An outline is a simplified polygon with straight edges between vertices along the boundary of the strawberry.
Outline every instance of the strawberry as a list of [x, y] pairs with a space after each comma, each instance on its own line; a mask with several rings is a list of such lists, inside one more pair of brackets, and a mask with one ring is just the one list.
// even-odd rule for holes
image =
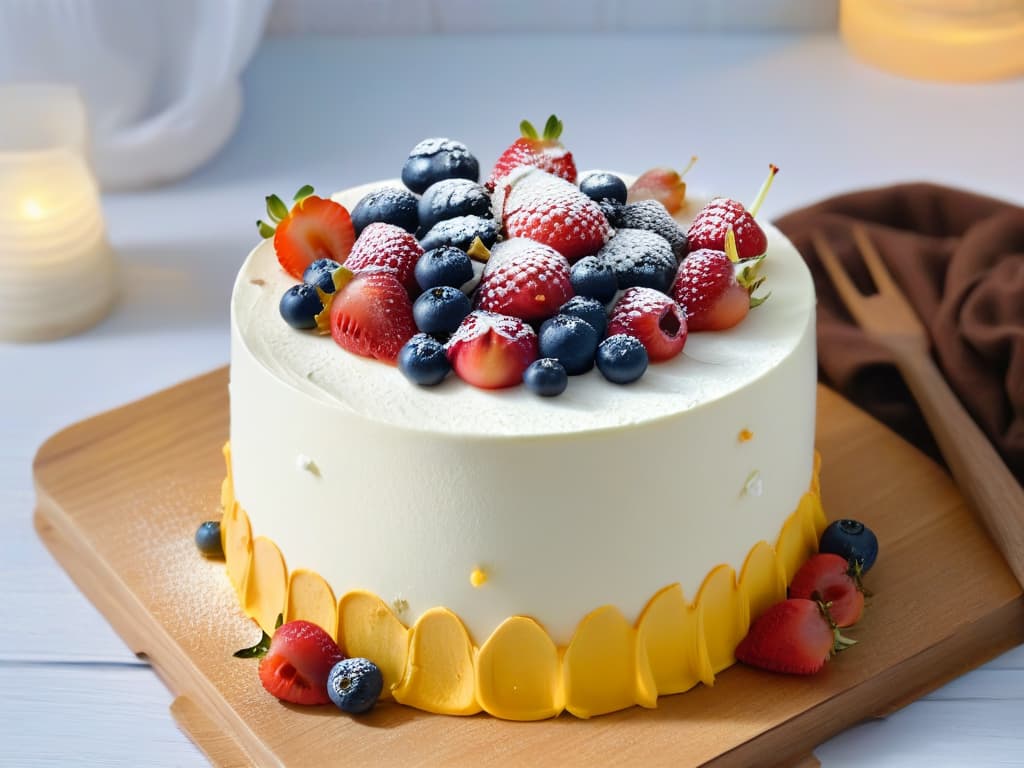
[[836, 554], [822, 553], [809, 558], [795, 575], [789, 590], [790, 597], [811, 599], [825, 603], [834, 622], [840, 627], [850, 627], [861, 618], [864, 606], [864, 594], [858, 582], [859, 577], [846, 559]]
[[570, 266], [568, 261], [552, 248], [525, 238], [512, 238], [496, 245], [493, 250], [482, 275], [476, 294], [476, 309], [512, 316], [528, 321], [538, 321], [556, 315], [560, 306], [573, 297], [574, 292], [570, 278]]
[[424, 252], [414, 235], [395, 225], [376, 221], [366, 226], [356, 240], [344, 265], [354, 273], [382, 270], [393, 272], [411, 297], [419, 293], [419, 287], [414, 272], [416, 264]]
[[686, 184], [683, 178], [696, 162], [697, 159], [695, 155], [683, 171], [679, 172], [667, 167], [656, 167], [642, 173], [628, 188], [627, 202], [634, 202], [651, 199], [662, 203], [670, 214], [675, 214], [681, 209], [685, 200]]
[[573, 184], [563, 179], [537, 169], [522, 169], [503, 179], [502, 184], [495, 192], [492, 202], [508, 237], [526, 237], [552, 247], [572, 262], [598, 251], [610, 235], [609, 225], [599, 205], [584, 194]]
[[842, 636], [834, 626], [824, 605], [816, 601], [799, 598], [791, 598], [772, 606], [753, 622], [748, 633], [735, 650], [736, 659], [746, 664], [768, 670], [791, 674], [809, 675], [819, 671], [832, 654], [848, 647], [856, 642]]
[[446, 344], [446, 352], [454, 370], [466, 382], [484, 389], [498, 389], [517, 385], [521, 382], [524, 372], [538, 356], [538, 339], [532, 328], [520, 319], [490, 312], [476, 310], [466, 317]]
[[555, 115], [551, 115], [546, 122], [542, 136], [538, 136], [537, 131], [531, 123], [525, 120], [520, 123], [521, 136], [503, 152], [497, 161], [486, 184], [488, 188], [493, 190], [501, 179], [517, 168], [524, 166], [536, 167], [560, 177], [575, 185], [577, 175], [577, 171], [571, 152], [567, 151], [559, 140], [564, 125]]
[[264, 632], [261, 641], [251, 648], [243, 649], [233, 654], [239, 658], [260, 658], [258, 673], [264, 688], [280, 700], [299, 705], [317, 705], [330, 703], [327, 685], [331, 669], [346, 657], [328, 633], [316, 624], [299, 620], [280, 625], [280, 616], [272, 639]]
[[665, 361], [679, 354], [683, 349], [687, 336], [687, 323], [685, 313], [677, 303], [660, 291], [645, 287], [631, 287], [624, 292], [613, 308], [608, 325], [607, 336], [623, 333], [637, 338], [645, 346], [650, 362]]
[[259, 220], [256, 225], [264, 238], [272, 237], [278, 261], [287, 273], [301, 281], [306, 268], [318, 259], [328, 258], [340, 263], [344, 262], [351, 250], [355, 239], [354, 227], [347, 209], [339, 203], [313, 195], [313, 188], [306, 185], [295, 194], [293, 207], [289, 210], [281, 199], [273, 194], [266, 198], [268, 215], [273, 224]]
[[765, 253], [767, 249], [767, 236], [754, 218], [761, 205], [779, 168], [770, 164], [770, 172], [749, 212], [741, 203], [731, 199], [718, 197], [708, 202], [693, 220], [687, 233], [690, 249], [695, 250], [703, 249], [724, 250], [725, 233], [731, 228], [735, 233], [738, 255], [741, 260], [752, 259]]
[[362, 272], [335, 293], [330, 308], [329, 323], [332, 336], [341, 347], [356, 354], [395, 364], [401, 347], [416, 333], [411, 301], [407, 292], [393, 272], [384, 270]]

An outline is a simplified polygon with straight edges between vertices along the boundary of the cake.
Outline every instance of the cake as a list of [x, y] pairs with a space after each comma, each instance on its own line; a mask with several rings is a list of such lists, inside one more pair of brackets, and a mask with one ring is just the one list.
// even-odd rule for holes
[[[732, 329], [688, 334], [681, 355], [650, 365], [641, 379], [624, 387], [609, 382], [597, 368], [573, 377], [563, 395], [544, 399], [523, 386], [483, 390], [452, 374], [436, 387], [418, 387], [391, 365], [341, 349], [329, 336], [298, 332], [280, 319], [280, 298], [297, 280], [281, 268], [272, 238], [252, 250], [238, 273], [231, 301], [230, 429], [221, 531], [229, 576], [245, 612], [270, 633], [278, 617], [308, 620], [324, 628], [349, 656], [366, 656], [381, 668], [386, 697], [435, 713], [466, 715], [482, 711], [512, 720], [538, 720], [566, 711], [583, 718], [637, 705], [654, 707], [659, 696], [709, 684], [729, 665], [754, 616], [782, 598], [795, 572], [814, 551], [826, 521], [819, 502], [814, 440], [816, 369], [813, 283], [801, 256], [777, 229], [762, 223], [768, 247], [759, 267], [771, 298]], [[370, 191], [403, 186], [393, 179], [344, 190], [331, 198], [351, 212]], [[691, 200], [675, 215], [684, 229], [702, 205]]]

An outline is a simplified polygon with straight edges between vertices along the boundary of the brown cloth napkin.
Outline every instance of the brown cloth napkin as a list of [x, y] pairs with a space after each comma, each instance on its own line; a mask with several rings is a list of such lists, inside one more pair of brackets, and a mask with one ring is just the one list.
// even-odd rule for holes
[[784, 216], [775, 223], [792, 240], [810, 266], [818, 294], [819, 378], [941, 462], [941, 458], [922, 416], [885, 349], [868, 338], [852, 320], [823, 270], [811, 241], [811, 232], [822, 230], [862, 292], [873, 292], [872, 282], [857, 253], [849, 230], [855, 222], [865, 226], [886, 264], [930, 334], [935, 361], [955, 393], [998, 450], [1017, 479], [1024, 482], [1024, 208], [964, 191], [927, 184], [906, 184], [840, 195]]

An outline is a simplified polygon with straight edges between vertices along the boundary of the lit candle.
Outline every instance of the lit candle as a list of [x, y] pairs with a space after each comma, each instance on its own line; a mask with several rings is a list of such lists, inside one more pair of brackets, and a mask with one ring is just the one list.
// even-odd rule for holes
[[116, 271], [101, 212], [98, 189], [87, 159], [87, 120], [81, 99], [73, 88], [57, 85], [0, 85], [4, 117], [0, 124], [0, 340], [31, 341], [55, 338], [82, 330], [106, 316], [115, 294]]

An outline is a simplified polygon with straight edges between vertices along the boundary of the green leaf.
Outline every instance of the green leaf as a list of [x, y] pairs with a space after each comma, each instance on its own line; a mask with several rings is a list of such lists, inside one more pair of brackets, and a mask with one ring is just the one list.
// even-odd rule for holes
[[520, 130], [523, 137], [534, 139], [539, 138], [537, 131], [531, 123], [527, 120], [523, 120], [520, 124]]
[[757, 307], [764, 303], [771, 296], [771, 292], [770, 292], [762, 297], [758, 297], [750, 296], [750, 302], [749, 307], [752, 309]]
[[275, 629], [277, 629], [281, 627], [283, 623], [283, 614], [279, 613], [279, 614], [275, 622]]
[[295, 194], [293, 198], [294, 202], [299, 202], [309, 196], [313, 194], [314, 190], [313, 186], [307, 184], [300, 188]]
[[260, 236], [266, 239], [274, 237], [276, 232], [276, 228], [259, 219], [257, 225]]
[[545, 139], [555, 140], [559, 138], [562, 132], [563, 126], [562, 122], [558, 119], [556, 115], [552, 114], [548, 119], [545, 125], [543, 135]]
[[232, 655], [237, 658], [247, 659], [252, 658], [261, 658], [265, 656], [269, 649], [271, 642], [271, 637], [264, 631], [260, 640], [257, 644], [251, 647], [240, 649]]
[[278, 222], [286, 218], [289, 214], [289, 210], [283, 201], [277, 195], [268, 195], [266, 198], [267, 210], [270, 217], [273, 221]]

